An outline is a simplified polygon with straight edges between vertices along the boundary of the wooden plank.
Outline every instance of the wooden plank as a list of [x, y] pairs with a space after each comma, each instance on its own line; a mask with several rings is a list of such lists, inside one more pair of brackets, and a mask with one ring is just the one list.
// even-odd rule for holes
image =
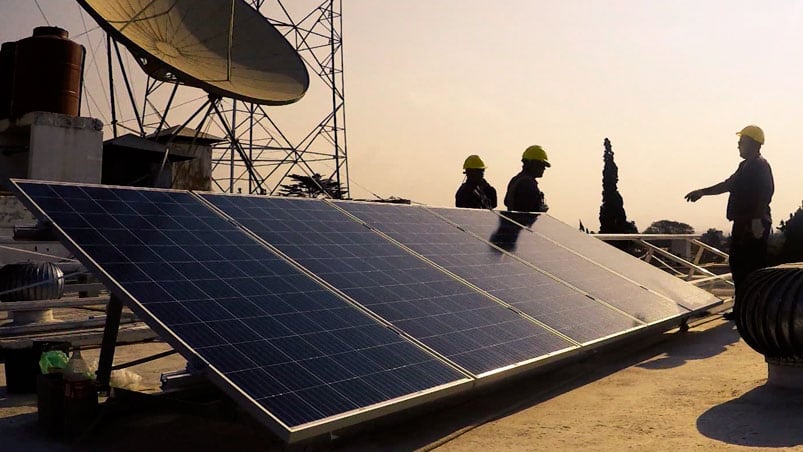
[[[59, 342], [70, 342], [73, 347], [81, 347], [96, 346], [100, 345], [102, 341], [103, 331], [99, 328], [91, 329], [77, 330], [52, 334], [37, 334], [25, 336], [19, 336], [12, 339], [10, 338], [5, 341], [23, 339]], [[118, 333], [117, 344], [128, 344], [149, 341], [158, 339], [158, 335], [146, 325], [141, 322], [136, 322], [121, 327]], [[4, 341], [0, 338], [0, 349]]]
[[101, 283], [76, 283], [74, 284], [68, 284], [64, 286], [64, 292], [67, 293], [83, 292], [92, 291], [97, 291], [106, 290], [105, 286]]
[[[84, 329], [104, 326], [106, 321], [105, 315], [94, 319], [90, 319], [74, 321], [67, 321], [47, 323], [37, 323], [28, 325], [12, 326], [6, 326], [0, 327], [0, 337], [6, 337], [49, 332], [61, 331], [73, 329]], [[133, 316], [124, 316], [120, 324], [128, 323], [132, 323], [136, 321]]]
[[108, 304], [109, 296], [103, 296], [101, 297], [73, 298], [67, 299], [38, 300], [30, 301], [0, 302], [0, 312], [7, 311], [24, 311], [41, 310], [57, 308], [64, 308], [103, 305]]

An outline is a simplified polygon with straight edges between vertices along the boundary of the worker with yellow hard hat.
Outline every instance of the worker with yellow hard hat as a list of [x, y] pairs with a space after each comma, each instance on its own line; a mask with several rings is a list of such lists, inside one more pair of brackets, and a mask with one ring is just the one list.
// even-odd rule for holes
[[497, 206], [497, 195], [496, 191], [484, 178], [484, 173], [486, 166], [482, 159], [477, 155], [469, 155], [464, 162], [463, 167], [465, 178], [455, 195], [455, 203], [456, 207], [465, 208], [475, 208], [492, 209]]
[[526, 148], [522, 156], [522, 170], [510, 180], [504, 202], [508, 210], [523, 212], [546, 212], [549, 208], [545, 202], [544, 195], [539, 188], [536, 179], [542, 177], [546, 168], [551, 167], [545, 150], [540, 145], [533, 145]]
[[767, 243], [771, 228], [771, 217], [770, 204], [774, 191], [774, 181], [770, 165], [759, 152], [765, 141], [764, 131], [756, 125], [748, 125], [736, 134], [740, 137], [737, 146], [742, 159], [735, 173], [725, 180], [712, 186], [692, 191], [685, 195], [686, 201], [695, 202], [704, 196], [729, 192], [726, 214], [728, 220], [733, 221], [729, 257], [729, 263], [735, 288], [734, 310], [724, 316], [728, 319], [734, 319], [740, 315], [739, 304], [740, 289], [747, 276], [753, 271], [766, 266]]

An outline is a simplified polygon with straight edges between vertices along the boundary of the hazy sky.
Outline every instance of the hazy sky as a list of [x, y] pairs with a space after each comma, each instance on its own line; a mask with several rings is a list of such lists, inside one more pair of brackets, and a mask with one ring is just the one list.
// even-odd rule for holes
[[[347, 135], [352, 194], [356, 197], [399, 196], [430, 205], [453, 205], [455, 192], [462, 180], [461, 164], [468, 154], [480, 154], [489, 167], [485, 176], [503, 197], [507, 182], [520, 168], [521, 153], [530, 144], [540, 144], [547, 150], [552, 166], [540, 182], [552, 215], [575, 227], [579, 219], [593, 231], [599, 228], [603, 139], [610, 138], [619, 170], [619, 186], [628, 216], [642, 230], [655, 220], [668, 219], [690, 223], [700, 232], [711, 226], [730, 231], [724, 213], [727, 196], [706, 197], [694, 204], [683, 201], [684, 193], [725, 180], [739, 165], [736, 132], [751, 122], [763, 127], [767, 138], [763, 153], [774, 170], [776, 190], [772, 205], [775, 225], [802, 204], [799, 121], [803, 116], [803, 1], [674, 0], [670, 2], [641, 0], [490, 1], [462, 0], [343, 0]], [[32, 0], [3, 0], [0, 4], [0, 40], [9, 42], [29, 35], [32, 28], [43, 23], [42, 15]], [[84, 30], [78, 7], [71, 0], [38, 0], [49, 21], [78, 35]], [[91, 18], [83, 17], [89, 29], [95, 28]]]

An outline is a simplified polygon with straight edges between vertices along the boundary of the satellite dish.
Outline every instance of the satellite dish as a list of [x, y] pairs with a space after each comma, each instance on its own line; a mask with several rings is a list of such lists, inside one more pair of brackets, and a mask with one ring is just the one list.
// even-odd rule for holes
[[200, 88], [211, 94], [259, 104], [278, 105], [290, 104], [302, 98], [309, 85], [309, 77], [304, 63], [297, 52], [275, 27], [257, 11], [241, 0], [78, 0], [79, 4], [95, 19], [102, 28], [130, 50], [148, 75], [158, 80], [181, 83]]

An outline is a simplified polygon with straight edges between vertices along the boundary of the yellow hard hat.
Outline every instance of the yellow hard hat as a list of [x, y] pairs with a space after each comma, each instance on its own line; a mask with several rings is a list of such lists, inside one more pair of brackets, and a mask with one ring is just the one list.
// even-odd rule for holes
[[551, 166], [548, 160], [547, 155], [545, 151], [541, 146], [537, 145], [532, 145], [527, 148], [524, 152], [522, 156], [522, 160], [537, 160], [543, 162], [546, 167], [550, 167]]
[[745, 127], [739, 132], [737, 132], [737, 135], [742, 136], [746, 136], [752, 139], [761, 144], [764, 144], [765, 140], [764, 134], [763, 130], [759, 127], [755, 125], [749, 125]]
[[463, 165], [463, 169], [486, 169], [486, 166], [482, 159], [477, 155], [469, 155], [466, 159]]

